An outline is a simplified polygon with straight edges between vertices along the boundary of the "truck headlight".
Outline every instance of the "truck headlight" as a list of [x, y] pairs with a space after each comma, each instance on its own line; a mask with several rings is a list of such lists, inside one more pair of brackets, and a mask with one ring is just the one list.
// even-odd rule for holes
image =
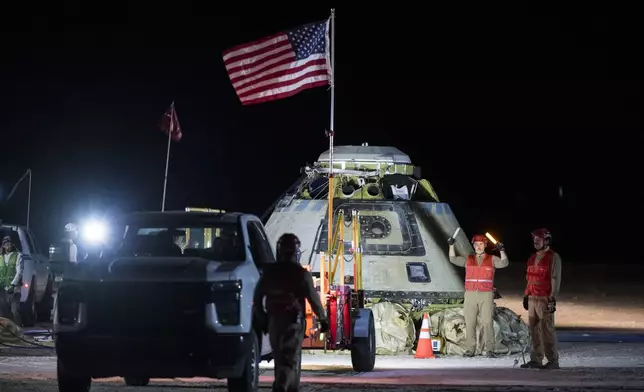
[[241, 291], [242, 287], [242, 281], [240, 280], [236, 280], [232, 281], [224, 281], [216, 282], [212, 283], [211, 287], [211, 291], [213, 292], [228, 291]]
[[209, 296], [209, 302], [214, 303], [219, 322], [223, 325], [237, 325], [240, 321], [240, 304], [242, 284], [241, 280], [237, 280], [233, 281], [225, 281], [215, 282], [211, 284]]
[[58, 323], [62, 325], [73, 325], [79, 322], [80, 313], [79, 312], [81, 303], [83, 303], [85, 295], [81, 287], [73, 285], [68, 285], [60, 288], [58, 293], [57, 304]]

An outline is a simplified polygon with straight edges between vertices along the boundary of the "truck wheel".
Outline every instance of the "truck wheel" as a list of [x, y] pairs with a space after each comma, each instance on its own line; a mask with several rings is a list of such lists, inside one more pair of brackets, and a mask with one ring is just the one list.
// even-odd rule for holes
[[228, 378], [228, 392], [255, 392], [258, 390], [259, 378], [260, 350], [257, 336], [255, 333], [251, 333], [249, 337], [251, 339], [250, 346], [250, 350], [248, 353], [244, 369], [240, 377]]
[[66, 371], [60, 360], [57, 360], [57, 372], [58, 390], [61, 392], [89, 392], [91, 387], [91, 377], [86, 376], [82, 376]]
[[51, 321], [52, 310], [53, 306], [53, 278], [49, 275], [46, 288], [41, 302], [36, 305], [37, 321], [42, 322], [47, 322]]
[[144, 377], [124, 377], [125, 384], [129, 386], [146, 386], [150, 383], [150, 378]]
[[19, 306], [19, 310], [22, 327], [31, 327], [35, 325], [36, 321], [35, 291], [34, 283], [32, 279], [28, 295], [26, 302], [20, 302]]
[[354, 371], [359, 372], [372, 372], [375, 366], [376, 344], [375, 322], [374, 321], [373, 314], [369, 311], [368, 337], [355, 337], [352, 339], [351, 350], [351, 358]]

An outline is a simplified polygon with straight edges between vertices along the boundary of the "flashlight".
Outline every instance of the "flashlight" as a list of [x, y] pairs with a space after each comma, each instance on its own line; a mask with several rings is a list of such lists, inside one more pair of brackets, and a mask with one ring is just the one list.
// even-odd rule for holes
[[461, 229], [459, 226], [455, 231], [452, 237], [454, 240], [460, 231]]
[[488, 233], [486, 231], [485, 236], [495, 245], [497, 244], [497, 240]]

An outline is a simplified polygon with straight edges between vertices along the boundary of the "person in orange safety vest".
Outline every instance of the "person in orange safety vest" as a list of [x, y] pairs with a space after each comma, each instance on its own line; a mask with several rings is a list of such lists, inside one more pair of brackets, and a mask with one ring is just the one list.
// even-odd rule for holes
[[[526, 278], [527, 282], [523, 304], [529, 315], [529, 324], [531, 333], [532, 347], [531, 357], [529, 362], [521, 366], [521, 368], [533, 368], [560, 369], [554, 318], [554, 313], [556, 309], [556, 298], [559, 291], [561, 279], [561, 257], [550, 248], [552, 236], [548, 229], [543, 228], [532, 232], [533, 245], [537, 251], [528, 259]], [[543, 362], [544, 355], [548, 361], [544, 367]]]
[[476, 352], [476, 337], [477, 317], [481, 321], [483, 333], [483, 346], [482, 355], [489, 357], [494, 357], [494, 334], [493, 325], [494, 301], [494, 278], [496, 269], [508, 267], [509, 261], [502, 243], [497, 242], [496, 248], [500, 251], [500, 257], [486, 253], [485, 249], [488, 243], [486, 236], [482, 235], [475, 235], [472, 240], [475, 253], [468, 256], [457, 256], [454, 246], [455, 242], [454, 238], [448, 238], [449, 250], [449, 259], [451, 263], [466, 269], [464, 303], [464, 314], [466, 330], [466, 347], [465, 356], [474, 356]]

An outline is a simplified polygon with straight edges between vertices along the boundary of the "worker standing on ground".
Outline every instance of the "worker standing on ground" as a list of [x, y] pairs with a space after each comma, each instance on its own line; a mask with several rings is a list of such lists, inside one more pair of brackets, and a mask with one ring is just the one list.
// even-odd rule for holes
[[451, 263], [466, 269], [464, 303], [464, 314], [466, 329], [466, 349], [464, 356], [474, 356], [476, 352], [476, 336], [477, 318], [480, 317], [483, 331], [483, 348], [482, 355], [492, 358], [494, 354], [494, 347], [495, 343], [493, 325], [494, 303], [494, 278], [496, 269], [508, 267], [509, 261], [502, 243], [497, 242], [496, 248], [500, 251], [500, 257], [484, 253], [488, 242], [486, 235], [475, 235], [472, 240], [475, 253], [466, 257], [456, 255], [454, 238], [448, 238], [449, 250], [449, 259]]
[[20, 313], [19, 309], [21, 292], [22, 278], [24, 267], [23, 258], [21, 252], [17, 250], [12, 241], [11, 237], [7, 236], [2, 239], [2, 250], [0, 260], [0, 287], [1, 291], [0, 311], [3, 317], [12, 319], [16, 324], [21, 325]]
[[[305, 316], [306, 305], [305, 300], [309, 301], [311, 308], [318, 318], [320, 323], [320, 332], [327, 332], [329, 327], [325, 312], [314, 286], [311, 273], [300, 265], [300, 242], [297, 236], [290, 234], [283, 234], [277, 242], [277, 263], [266, 265], [255, 292], [254, 299], [254, 310], [264, 332], [268, 331], [275, 362], [273, 391], [288, 392], [299, 390], [297, 375], [300, 370], [301, 347], [304, 338], [306, 321]], [[265, 310], [263, 304], [264, 297], [266, 299]]]
[[69, 261], [74, 263], [78, 263], [78, 248], [76, 243], [78, 236], [78, 230], [76, 225], [72, 223], [65, 224], [65, 234], [64, 243], [68, 248]]
[[[559, 369], [559, 359], [554, 318], [554, 313], [556, 309], [556, 298], [559, 292], [561, 280], [561, 270], [562, 266], [560, 256], [550, 248], [552, 235], [548, 229], [544, 228], [532, 232], [533, 245], [537, 251], [528, 259], [526, 278], [527, 282], [523, 304], [529, 315], [529, 321], [532, 343], [531, 360], [520, 367], [525, 368]], [[543, 362], [544, 355], [548, 361], [544, 367]]]

